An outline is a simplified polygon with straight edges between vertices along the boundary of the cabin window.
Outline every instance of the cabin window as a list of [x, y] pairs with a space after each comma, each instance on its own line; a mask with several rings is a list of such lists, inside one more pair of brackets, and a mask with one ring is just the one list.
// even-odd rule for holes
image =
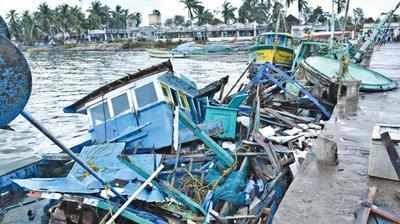
[[175, 106], [179, 106], [180, 105], [177, 91], [173, 89], [170, 89], [171, 91], [173, 102]]
[[153, 82], [152, 82], [140, 87], [139, 87], [135, 89], [135, 93], [137, 101], [138, 107], [141, 108], [157, 101], [157, 96], [155, 88]]
[[128, 97], [126, 93], [125, 93], [121, 95], [113, 98], [111, 99], [114, 115], [115, 116], [117, 116], [126, 112], [130, 110]]
[[110, 114], [107, 102], [104, 102], [90, 109], [91, 118], [95, 125], [102, 123], [110, 119]]
[[187, 97], [184, 93], [180, 92], [179, 91], [179, 96], [181, 104], [182, 107], [188, 110], [190, 109], [190, 107], [189, 102]]
[[274, 40], [274, 36], [267, 35], [265, 38], [265, 44], [270, 46], [273, 45]]
[[279, 36], [279, 46], [284, 47], [286, 46], [286, 37], [284, 36]]
[[167, 102], [173, 103], [173, 101], [171, 91], [169, 87], [163, 84], [161, 84], [162, 92], [164, 97]]

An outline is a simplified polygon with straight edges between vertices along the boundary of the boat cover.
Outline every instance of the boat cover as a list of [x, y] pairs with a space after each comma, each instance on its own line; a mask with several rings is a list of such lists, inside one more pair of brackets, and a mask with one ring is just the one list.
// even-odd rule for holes
[[[131, 195], [145, 181], [142, 177], [122, 163], [118, 159], [125, 147], [125, 143], [109, 143], [84, 147], [79, 157], [88, 164], [94, 170], [108, 183], [119, 181], [128, 183], [122, 187], [122, 195]], [[21, 187], [34, 191], [60, 193], [96, 194], [105, 188], [93, 177], [86, 172], [79, 164], [75, 163], [67, 177], [55, 178], [44, 178], [18, 179], [12, 180]], [[160, 163], [161, 159], [161, 155], [153, 154], [130, 155], [131, 161], [141, 167], [150, 174], [156, 170]], [[164, 201], [165, 197], [156, 187], [151, 188], [147, 188], [139, 194], [138, 199], [150, 202], [160, 202]]]
[[[348, 72], [345, 76], [346, 80], [361, 80], [361, 91], [384, 91], [396, 89], [398, 86], [397, 82], [377, 72], [364, 67], [357, 64], [349, 64]], [[330, 80], [335, 81], [340, 67], [340, 61], [335, 59], [326, 57], [314, 56], [315, 57], [310, 57], [305, 60], [304, 64], [313, 70], [316, 71]]]

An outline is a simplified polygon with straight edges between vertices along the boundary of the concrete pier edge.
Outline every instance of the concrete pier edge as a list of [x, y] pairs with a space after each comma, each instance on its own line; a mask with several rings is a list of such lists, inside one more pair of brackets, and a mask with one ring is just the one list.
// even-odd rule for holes
[[[293, 181], [279, 207], [274, 219], [274, 224], [308, 224], [312, 223], [325, 224], [338, 223], [342, 224], [355, 223], [355, 211], [361, 207], [360, 203], [367, 193], [369, 187], [376, 186], [378, 190], [375, 204], [400, 213], [400, 199], [397, 195], [400, 190], [400, 182], [386, 179], [372, 177], [368, 175], [369, 155], [377, 150], [385, 150], [381, 141], [372, 141], [371, 137], [373, 128], [378, 123], [400, 125], [400, 90], [390, 91], [390, 92], [367, 94], [360, 95], [358, 110], [354, 115], [343, 117], [339, 108], [335, 108], [333, 116], [327, 123], [321, 135], [327, 136], [335, 142], [337, 146], [338, 165], [321, 164], [318, 160], [315, 152], [317, 148], [312, 149], [303, 164], [302, 168]], [[398, 66], [394, 61], [400, 61], [400, 44], [393, 44], [379, 49], [376, 57], [372, 56], [371, 63], [372, 68], [375, 64], [379, 68]], [[400, 80], [399, 70], [393, 70], [389, 77]], [[390, 61], [386, 56], [391, 55]], [[320, 146], [325, 144], [316, 144]]]

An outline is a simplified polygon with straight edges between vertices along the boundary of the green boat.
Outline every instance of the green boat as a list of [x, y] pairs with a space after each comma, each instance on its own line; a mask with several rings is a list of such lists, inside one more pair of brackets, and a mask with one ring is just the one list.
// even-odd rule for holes
[[[348, 69], [344, 77], [345, 80], [360, 80], [361, 84], [360, 91], [369, 92], [376, 92], [392, 90], [398, 88], [398, 83], [395, 81], [375, 71], [366, 68], [360, 65], [351, 63], [348, 65]], [[311, 73], [323, 79], [334, 83], [337, 79], [337, 74], [339, 70], [340, 66], [340, 61], [332, 58], [326, 57], [316, 56], [312, 56], [305, 59], [301, 64], [302, 67], [307, 70]]]

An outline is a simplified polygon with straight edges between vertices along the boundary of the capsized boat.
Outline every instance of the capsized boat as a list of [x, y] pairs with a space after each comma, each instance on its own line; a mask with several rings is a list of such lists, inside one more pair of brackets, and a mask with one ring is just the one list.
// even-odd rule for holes
[[[360, 91], [371, 92], [375, 92], [392, 90], [398, 88], [398, 83], [382, 74], [364, 67], [357, 64], [349, 63], [347, 71], [344, 77], [344, 80], [357, 80], [361, 81]], [[326, 57], [317, 56], [313, 56], [305, 59], [302, 63], [302, 67], [311, 72], [308, 74], [313, 74], [317, 77], [319, 77], [334, 83], [337, 81], [337, 76], [340, 66], [340, 61], [332, 58]]]
[[291, 68], [294, 58], [294, 54], [295, 54], [294, 50], [292, 46], [293, 38], [290, 34], [284, 33], [277, 33], [272, 32], [268, 33], [265, 33], [258, 36], [256, 42], [254, 46], [250, 48], [251, 57], [254, 58], [256, 63], [260, 64], [267, 63], [271, 63], [275, 65], [284, 67]]
[[184, 58], [187, 56], [183, 53], [180, 53], [180, 52], [165, 50], [153, 49], [149, 49], [145, 51], [149, 54], [150, 57], [157, 58], [162, 58], [166, 59], [171, 58]]

